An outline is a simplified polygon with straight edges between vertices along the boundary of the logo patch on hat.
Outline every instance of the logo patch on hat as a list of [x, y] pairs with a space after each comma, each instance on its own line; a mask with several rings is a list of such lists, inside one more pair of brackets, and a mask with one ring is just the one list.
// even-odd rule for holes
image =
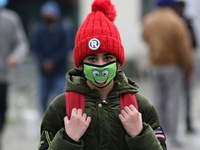
[[88, 43], [89, 48], [92, 50], [97, 50], [100, 46], [101, 43], [100, 42], [97, 38], [92, 38]]

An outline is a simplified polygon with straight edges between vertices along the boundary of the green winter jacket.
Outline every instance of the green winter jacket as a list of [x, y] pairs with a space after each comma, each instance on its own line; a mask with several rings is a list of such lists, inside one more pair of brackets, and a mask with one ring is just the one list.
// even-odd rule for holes
[[[102, 103], [100, 95], [97, 90], [91, 89], [87, 86], [84, 76], [83, 77], [82, 72], [76, 69], [73, 69], [68, 72], [66, 76], [67, 82], [67, 86], [66, 91], [73, 91], [78, 92], [85, 95], [85, 111], [88, 116], [91, 116], [92, 120], [86, 132], [81, 139], [81, 142], [78, 144], [65, 139], [63, 135], [64, 135], [64, 123], [63, 119], [66, 115], [65, 100], [64, 93], [55, 98], [49, 106], [46, 111], [41, 125], [41, 137], [39, 146], [38, 150], [107, 150], [166, 150], [165, 136], [159, 122], [157, 114], [153, 106], [149, 102], [146, 98], [138, 94], [138, 86], [132, 81], [126, 77], [122, 71], [118, 71], [117, 75], [115, 79], [115, 85], [113, 89], [109, 94], [106, 100], [108, 103], [104, 105], [98, 105]], [[126, 132], [123, 126], [118, 117], [118, 115], [120, 112], [120, 94], [130, 92], [131, 93], [135, 93], [137, 99], [139, 112], [142, 114], [143, 124], [143, 130], [136, 138], [131, 138]]]

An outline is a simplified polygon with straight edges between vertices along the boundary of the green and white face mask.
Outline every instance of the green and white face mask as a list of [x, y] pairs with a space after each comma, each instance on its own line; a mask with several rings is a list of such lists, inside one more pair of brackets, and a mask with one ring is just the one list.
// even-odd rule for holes
[[85, 63], [83, 65], [83, 71], [87, 80], [88, 80], [94, 85], [99, 88], [103, 88], [107, 86], [112, 80], [116, 75], [117, 71], [117, 63], [116, 61], [103, 65], [96, 65]]

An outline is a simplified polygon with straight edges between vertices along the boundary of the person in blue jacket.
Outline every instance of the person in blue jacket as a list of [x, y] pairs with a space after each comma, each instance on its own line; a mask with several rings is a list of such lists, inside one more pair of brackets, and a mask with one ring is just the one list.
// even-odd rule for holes
[[39, 79], [40, 101], [44, 113], [49, 103], [50, 98], [63, 92], [65, 85], [65, 74], [67, 70], [67, 56], [70, 49], [69, 45], [72, 45], [68, 41], [68, 34], [66, 29], [61, 22], [61, 10], [59, 4], [54, 1], [47, 1], [42, 5], [41, 10], [41, 20], [35, 25], [33, 33], [32, 48], [37, 60], [39, 69]]

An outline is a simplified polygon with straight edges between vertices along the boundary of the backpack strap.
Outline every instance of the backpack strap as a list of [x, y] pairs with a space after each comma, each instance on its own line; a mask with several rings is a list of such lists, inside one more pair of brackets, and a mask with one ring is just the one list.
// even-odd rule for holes
[[[71, 92], [66, 92], [65, 95], [66, 111], [68, 117], [70, 118], [72, 109], [75, 108], [81, 108], [84, 112], [85, 104], [85, 99], [84, 95], [79, 93], [70, 91]], [[134, 106], [138, 111], [138, 106], [135, 94], [131, 93], [125, 93], [120, 96], [120, 105], [122, 110], [125, 106], [134, 105]]]
[[120, 103], [121, 109], [124, 109], [125, 106], [128, 106], [132, 104], [138, 111], [138, 106], [135, 94], [131, 93], [124, 93], [126, 94], [122, 94], [120, 97]]
[[68, 91], [70, 92], [66, 92], [65, 95], [66, 111], [68, 118], [72, 117], [71, 116], [71, 112], [73, 108], [78, 108], [76, 109], [81, 108], [84, 112], [85, 104], [85, 100], [84, 95], [81, 94], [76, 92]]

